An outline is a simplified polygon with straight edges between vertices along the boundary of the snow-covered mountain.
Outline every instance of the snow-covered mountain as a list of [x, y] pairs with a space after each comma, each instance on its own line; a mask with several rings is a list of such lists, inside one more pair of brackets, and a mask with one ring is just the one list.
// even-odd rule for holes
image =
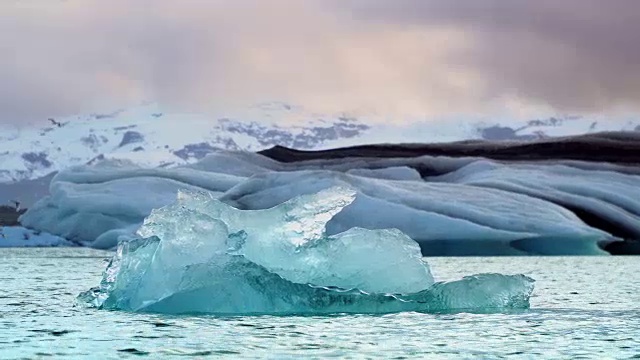
[[[165, 113], [156, 103], [102, 114], [43, 119], [43, 126], [17, 129], [6, 127], [0, 129], [0, 182], [6, 183], [38, 178], [70, 166], [95, 162], [104, 159], [117, 159], [130, 160], [143, 166], [170, 166], [194, 162], [210, 153], [221, 149], [255, 151], [279, 144], [302, 149], [313, 149], [325, 146], [341, 145], [340, 140], [361, 136], [370, 127], [344, 115], [326, 116], [311, 113], [283, 103], [265, 103], [232, 114], [215, 117], [197, 114]], [[275, 123], [300, 124], [284, 127]]]
[[59, 118], [43, 119], [43, 125], [22, 128], [0, 127], [0, 184], [37, 179], [70, 166], [95, 162], [105, 159], [117, 159], [128, 160], [146, 167], [166, 167], [194, 162], [219, 149], [256, 151], [278, 145], [301, 149], [318, 149], [381, 142], [440, 142], [473, 139], [502, 140], [524, 140], [611, 130], [640, 131], [640, 118], [615, 120], [569, 116], [530, 120], [522, 122], [460, 119], [435, 121], [413, 120], [400, 125], [377, 116], [354, 116], [346, 114], [316, 114], [303, 108], [280, 102], [270, 102], [223, 114], [219, 116], [181, 113], [167, 113], [157, 104], [151, 103], [106, 114], [94, 114]]

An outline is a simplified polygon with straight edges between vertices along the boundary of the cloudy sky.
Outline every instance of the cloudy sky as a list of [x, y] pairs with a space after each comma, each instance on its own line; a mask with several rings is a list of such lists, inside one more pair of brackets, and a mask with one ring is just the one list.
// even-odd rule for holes
[[344, 111], [374, 112], [397, 115], [398, 120], [410, 115], [431, 118], [463, 114], [504, 115], [526, 117], [541, 114], [619, 113], [640, 113], [640, 0], [459, 0], [17, 0], [2, 0], [0, 10], [0, 122], [24, 124], [46, 117], [123, 107], [148, 99], [180, 111], [213, 112], [262, 101], [283, 100], [323, 112]]

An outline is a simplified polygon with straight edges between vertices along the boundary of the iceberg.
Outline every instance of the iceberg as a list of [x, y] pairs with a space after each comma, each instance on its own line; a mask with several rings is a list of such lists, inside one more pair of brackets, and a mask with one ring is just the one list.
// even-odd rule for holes
[[506, 163], [466, 158], [459, 159], [436, 157], [377, 159], [332, 159], [293, 163], [280, 163], [258, 154], [239, 152], [214, 153], [196, 163], [169, 169], [145, 169], [123, 162], [110, 161], [67, 169], [57, 174], [51, 181], [49, 195], [30, 207], [19, 219], [23, 226], [62, 237], [72, 242], [103, 249], [115, 249], [120, 238], [132, 237], [152, 211], [172, 203], [181, 189], [194, 193], [205, 191], [226, 204], [245, 210], [259, 210], [271, 208], [300, 195], [306, 195], [335, 186], [351, 187], [359, 194], [353, 204], [338, 213], [327, 224], [327, 235], [334, 235], [354, 228], [379, 229], [396, 228], [417, 242], [426, 256], [502, 255], [607, 255], [603, 248], [616, 241], [640, 238], [640, 198], [637, 191], [640, 175], [618, 165], [577, 163]]
[[208, 191], [221, 194], [245, 178], [188, 168], [165, 169], [161, 168], [147, 169], [135, 166], [126, 162], [105, 161], [92, 165], [73, 167], [60, 172], [52, 179], [49, 188], [50, 195], [41, 199], [31, 207], [19, 220], [23, 226], [54, 234], [78, 243], [89, 243], [93, 248], [108, 249], [116, 248], [119, 237], [131, 234], [137, 229], [152, 210], [171, 203], [180, 189], [195, 191]]
[[397, 228], [419, 243], [425, 255], [518, 255], [522, 254], [555, 255], [592, 255], [605, 254], [597, 244], [612, 237], [607, 233], [587, 225], [572, 212], [556, 204], [527, 195], [492, 188], [453, 183], [397, 180], [369, 178], [325, 170], [299, 170], [284, 172], [270, 172], [256, 175], [242, 182], [225, 192], [219, 199], [224, 202], [243, 209], [263, 209], [272, 207], [297, 195], [301, 195], [334, 186], [346, 186], [358, 190], [358, 196], [353, 204], [336, 215], [327, 225], [328, 234], [335, 234], [354, 227], [373, 229]]
[[217, 314], [224, 315], [281, 314], [387, 313], [405, 311], [435, 312], [460, 311], [483, 311], [528, 308], [534, 280], [524, 275], [480, 274], [449, 282], [435, 282], [416, 242], [397, 229], [367, 229], [354, 227], [336, 234], [327, 234], [326, 225], [336, 215], [355, 201], [357, 192], [350, 187], [336, 186], [315, 193], [298, 196], [268, 209], [258, 210], [239, 210], [228, 205], [206, 192], [180, 191], [175, 203], [153, 210], [138, 230], [135, 238], [122, 239], [102, 278], [100, 285], [79, 295], [77, 300], [82, 304], [102, 309], [175, 314]]
[[81, 245], [73, 243], [63, 238], [54, 235], [18, 226], [0, 226], [0, 248], [11, 247], [55, 247], [60, 246], [71, 247]]
[[640, 175], [621, 172], [603, 166], [592, 169], [580, 169], [578, 164], [513, 164], [507, 165], [485, 160], [469, 164], [457, 170], [438, 177], [431, 177], [428, 181], [458, 184], [486, 188], [498, 189], [506, 192], [522, 194], [564, 207], [582, 215], [593, 224], [621, 238], [635, 239], [640, 237], [640, 193], [637, 189], [640, 182]]

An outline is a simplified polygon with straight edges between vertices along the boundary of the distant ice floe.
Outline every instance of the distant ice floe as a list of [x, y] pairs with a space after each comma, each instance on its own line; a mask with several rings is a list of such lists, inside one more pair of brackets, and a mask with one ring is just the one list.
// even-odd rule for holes
[[333, 235], [327, 235], [326, 223], [355, 200], [356, 190], [338, 185], [315, 193], [296, 197], [272, 208], [263, 210], [238, 210], [204, 193], [179, 193], [177, 202], [153, 211], [138, 231], [137, 237], [120, 243], [104, 274], [100, 285], [79, 295], [79, 303], [102, 309], [179, 314], [203, 313], [229, 315], [267, 314], [282, 315], [298, 314], [387, 313], [406, 311], [435, 312], [470, 311], [499, 311], [528, 308], [534, 280], [523, 275], [481, 274], [467, 277], [457, 281], [435, 283], [428, 265], [423, 259], [417, 243], [396, 229], [371, 230], [355, 228]]
[[327, 231], [331, 235], [356, 227], [368, 229], [397, 228], [418, 242], [426, 255], [606, 254], [599, 245], [622, 238], [640, 238], [640, 177], [632, 171], [625, 172], [622, 165], [574, 162], [508, 164], [474, 158], [419, 157], [402, 159], [358, 158], [281, 163], [255, 153], [241, 152], [223, 152], [210, 155], [194, 164], [168, 169], [143, 169], [125, 161], [105, 161], [92, 166], [73, 167], [59, 173], [51, 182], [50, 195], [31, 207], [21, 218], [22, 225], [58, 235], [76, 242], [85, 241], [97, 248], [115, 248], [119, 239], [129, 238], [153, 210], [173, 202], [178, 191], [207, 191], [211, 196], [239, 209], [252, 210], [270, 208], [300, 195], [309, 194], [336, 186], [346, 186], [357, 190], [355, 201], [327, 223]]
[[0, 248], [7, 247], [45, 247], [68, 246], [79, 246], [61, 237], [17, 226], [6, 226], [4, 227], [0, 227]]

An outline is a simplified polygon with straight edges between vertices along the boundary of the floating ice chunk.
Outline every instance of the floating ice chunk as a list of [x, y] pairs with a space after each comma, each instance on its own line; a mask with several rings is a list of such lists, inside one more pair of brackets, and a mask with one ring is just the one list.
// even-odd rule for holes
[[[270, 209], [253, 211], [244, 211], [233, 208], [204, 194], [180, 194], [176, 208], [169, 206], [153, 212], [138, 232], [141, 237], [157, 236], [162, 239], [181, 239], [193, 235], [173, 222], [166, 222], [166, 218], [196, 219], [196, 214], [202, 214], [222, 221], [228, 229], [231, 250], [252, 262], [280, 275], [290, 281], [325, 286], [335, 286], [343, 288], [357, 288], [363, 291], [409, 293], [422, 290], [433, 283], [428, 267], [422, 262], [419, 245], [399, 231], [391, 230], [376, 231], [356, 228], [328, 238], [325, 233], [326, 224], [339, 212], [355, 200], [355, 190], [343, 187], [335, 187], [313, 194], [300, 196]], [[362, 272], [363, 267], [368, 271], [355, 277], [345, 273], [351, 271]], [[184, 216], [186, 210], [195, 212]], [[402, 259], [401, 263], [397, 263], [392, 259]], [[366, 258], [361, 257], [363, 253], [367, 254]]]
[[77, 246], [81, 244], [75, 244], [63, 238], [46, 233], [18, 226], [0, 226], [0, 248], [7, 247], [44, 247], [67, 246]]
[[78, 300], [100, 308], [171, 313], [255, 314], [260, 313], [383, 313], [401, 311], [440, 311], [470, 309], [528, 308], [528, 300], [533, 288], [533, 280], [522, 275], [510, 276], [495, 274], [479, 275], [448, 283], [434, 283], [427, 263], [422, 260], [419, 245], [397, 229], [370, 230], [355, 228], [330, 236], [326, 234], [325, 225], [335, 215], [354, 201], [355, 191], [345, 187], [334, 187], [317, 193], [298, 197], [270, 209], [253, 211], [244, 211], [233, 208], [204, 193], [180, 193], [176, 203], [153, 211], [138, 232], [141, 237], [121, 242], [103, 277], [100, 286], [80, 295]]

